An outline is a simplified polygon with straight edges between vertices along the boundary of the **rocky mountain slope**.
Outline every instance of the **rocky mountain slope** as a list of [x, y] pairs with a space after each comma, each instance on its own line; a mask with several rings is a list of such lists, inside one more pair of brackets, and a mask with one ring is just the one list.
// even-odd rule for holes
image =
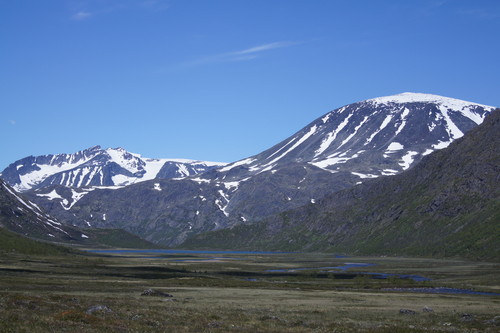
[[[37, 205], [26, 198], [0, 179], [0, 239], [4, 243], [0, 245], [0, 250], [15, 250], [16, 252], [31, 253], [35, 254], [38, 249], [42, 251], [55, 250], [56, 248], [33, 241], [33, 239], [66, 244], [103, 247], [111, 246], [118, 247], [151, 248], [157, 246], [125, 231], [118, 229], [87, 229], [83, 230], [63, 223], [48, 214]], [[68, 248], [62, 252], [69, 252]]]
[[81, 227], [104, 227], [123, 228], [149, 240], [168, 245], [177, 245], [194, 234], [231, 227], [240, 224], [250, 224], [265, 217], [309, 203], [313, 203], [328, 194], [351, 187], [372, 178], [395, 174], [408, 169], [434, 150], [442, 149], [451, 142], [478, 125], [493, 108], [482, 105], [434, 95], [406, 93], [354, 103], [327, 113], [284, 141], [257, 155], [189, 177], [151, 180], [133, 184], [120, 189], [107, 189], [92, 187], [72, 187], [57, 185], [49, 185], [48, 178], [40, 186], [24, 193], [33, 201], [47, 209], [50, 214]]
[[25, 191], [55, 185], [60, 185], [72, 188], [91, 188], [101, 186], [115, 186], [120, 187], [157, 178], [179, 178], [199, 174], [216, 167], [224, 167], [225, 163], [198, 161], [182, 159], [158, 159], [146, 158], [126, 151], [122, 148], [114, 148], [102, 149], [99, 145], [73, 154], [64, 154], [37, 156], [30, 156], [10, 164], [0, 175], [2, 179], [18, 191]]
[[435, 95], [412, 93], [404, 93], [397, 95], [377, 98], [351, 104], [332, 111], [314, 121], [296, 134], [256, 156], [230, 164], [220, 170], [227, 176], [227, 172], [243, 173], [247, 176], [278, 169], [292, 163], [307, 163], [334, 173], [346, 171], [362, 179], [394, 174], [407, 169], [415, 162], [434, 151], [446, 147], [454, 140], [461, 137], [466, 132], [482, 122], [484, 118], [493, 108], [483, 105]]
[[71, 242], [74, 241], [79, 242], [89, 237], [85, 233], [75, 228], [65, 225], [46, 213], [38, 206], [34, 203], [22, 197], [17, 193], [8, 185], [4, 181], [0, 179], [0, 226], [7, 229], [23, 235], [40, 239], [55, 241]]
[[196, 236], [184, 243], [185, 247], [199, 247], [245, 249], [338, 251], [343, 253], [443, 256], [464, 256], [474, 258], [500, 260], [500, 249], [497, 244], [500, 237], [500, 130], [500, 108], [486, 118], [485, 122], [445, 149], [427, 156], [413, 168], [399, 175], [369, 181], [356, 187], [332, 194], [312, 204], [283, 213], [251, 226], [241, 226]]

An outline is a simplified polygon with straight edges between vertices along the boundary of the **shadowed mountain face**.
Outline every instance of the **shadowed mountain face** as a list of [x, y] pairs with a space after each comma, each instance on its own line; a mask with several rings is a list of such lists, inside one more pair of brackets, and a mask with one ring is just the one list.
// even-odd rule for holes
[[[168, 245], [176, 245], [198, 233], [249, 224], [281, 212], [315, 202], [327, 195], [350, 187], [373, 178], [396, 174], [408, 169], [433, 151], [444, 148], [480, 123], [493, 107], [433, 95], [406, 93], [351, 104], [325, 114], [289, 138], [259, 154], [218, 168], [212, 167], [207, 171], [190, 176], [147, 180], [143, 174], [142, 181], [117, 189], [105, 189], [92, 186], [82, 187], [60, 186], [61, 182], [49, 184], [47, 179], [37, 184], [36, 188], [24, 193], [34, 202], [45, 208], [52, 215], [81, 227], [123, 228], [149, 240]], [[128, 163], [130, 173], [137, 172], [139, 163]], [[22, 170], [26, 165], [17, 163], [10, 168]], [[123, 174], [112, 179], [125, 179]], [[164, 175], [172, 177], [171, 173], [165, 171]]]
[[182, 246], [245, 249], [337, 251], [362, 254], [396, 254], [450, 256], [455, 255], [500, 260], [500, 250], [497, 243], [500, 238], [500, 138], [500, 110], [496, 110], [481, 125], [443, 150], [429, 155], [413, 168], [399, 175], [369, 181], [359, 186], [332, 194], [312, 204], [279, 214], [260, 223], [199, 235], [187, 241]]
[[74, 241], [82, 241], [89, 237], [77, 229], [63, 224], [54, 218], [42, 211], [37, 205], [16, 193], [12, 188], [0, 179], [0, 226], [20, 234], [31, 237], [53, 241], [63, 241], [67, 242]]
[[[62, 223], [45, 212], [37, 205], [20, 194], [0, 179], [0, 239], [5, 243], [0, 245], [0, 250], [13, 250], [33, 254], [67, 252], [71, 250], [51, 246], [47, 244], [34, 241], [34, 239], [59, 243], [104, 247], [110, 246], [117, 247], [151, 248], [155, 245], [125, 231], [117, 229], [87, 229], [83, 231], [79, 228]], [[38, 253], [38, 249], [43, 252]]]

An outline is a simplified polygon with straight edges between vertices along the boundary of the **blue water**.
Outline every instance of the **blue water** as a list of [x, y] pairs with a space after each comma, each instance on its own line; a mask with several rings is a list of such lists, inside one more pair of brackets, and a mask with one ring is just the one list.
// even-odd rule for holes
[[[265, 271], [267, 272], [274, 272], [285, 273], [297, 271], [312, 270], [320, 270], [328, 272], [333, 272], [328, 270], [336, 269], [344, 272], [352, 268], [367, 267], [376, 265], [371, 263], [346, 263], [340, 266], [324, 267], [311, 267], [303, 268], [281, 269], [273, 269]], [[416, 275], [396, 274], [384, 273], [362, 272], [357, 272], [357, 274], [366, 275], [371, 275], [375, 279], [386, 279], [390, 277], [397, 277], [403, 279], [410, 279], [417, 282], [428, 281], [432, 279]]]
[[417, 275], [398, 274], [382, 273], [364, 272], [360, 274], [363, 274], [370, 275], [375, 279], [387, 279], [390, 277], [396, 277], [402, 279], [410, 279], [416, 282], [431, 281], [431, 279]]
[[[210, 257], [206, 258], [200, 258], [180, 259], [175, 259], [171, 261], [178, 262], [189, 262], [193, 261], [200, 262], [208, 262], [222, 260], [245, 260], [244, 258], [240, 258], [224, 257]], [[162, 257], [157, 257], [160, 258]]]
[[[204, 250], [182, 250], [150, 249], [139, 250], [135, 249], [129, 250], [87, 250], [88, 252], [97, 253], [129, 254], [138, 253], [175, 254], [221, 254], [228, 255], [235, 254], [235, 255], [242, 254], [256, 255], [265, 254], [282, 254], [291, 252], [277, 252], [255, 251], [226, 251]], [[500, 293], [486, 292], [481, 292], [470, 290], [453, 288], [437, 287], [435, 288], [387, 288], [381, 290], [388, 291], [400, 291], [421, 293], [452, 294], [463, 294], [493, 296], [500, 296]], [[318, 267], [307, 267], [287, 269], [273, 269], [265, 271], [267, 272], [288, 272], [310, 270], [339, 270], [345, 272], [350, 269], [354, 268], [374, 266], [376, 264], [370, 263], [347, 263], [338, 266]], [[376, 279], [386, 279], [393, 276], [403, 279], [411, 279], [417, 282], [430, 281], [431, 279], [417, 275], [392, 274], [388, 273], [361, 272], [357, 274], [371, 275]], [[218, 259], [231, 260], [240, 260], [240, 258], [219, 257], [217, 258], [209, 258], [208, 260]], [[198, 260], [202, 261], [208, 259], [186, 259], [186, 261], [191, 260]], [[344, 256], [340, 256], [336, 255], [335, 258], [347, 258]], [[248, 281], [257, 281], [257, 279], [249, 278]], [[143, 258], [163, 258], [161, 257], [148, 257], [144, 256]]]
[[466, 294], [475, 295], [496, 296], [500, 296], [500, 293], [488, 292], [482, 292], [465, 289], [452, 288], [440, 287], [433, 288], [386, 288], [381, 290], [388, 291], [400, 291], [409, 292], [424, 293], [447, 294]]
[[288, 252], [275, 252], [253, 251], [225, 251], [219, 250], [221, 251], [211, 250], [182, 250], [168, 249], [170, 250], [164, 249], [146, 249], [142, 250], [134, 249], [129, 250], [87, 250], [88, 252], [97, 253], [106, 253], [121, 254], [144, 253], [149, 253], [172, 254], [279, 254], [290, 253]]

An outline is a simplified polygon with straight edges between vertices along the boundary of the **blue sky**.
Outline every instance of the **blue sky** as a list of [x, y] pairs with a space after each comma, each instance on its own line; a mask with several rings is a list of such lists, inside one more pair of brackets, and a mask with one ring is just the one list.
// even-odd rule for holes
[[260, 152], [283, 140], [328, 111], [356, 101], [410, 91], [436, 94], [500, 107], [500, 1], [420, 0], [411, 1], [391, 0], [124, 0], [0, 0], [0, 170], [24, 156], [75, 152], [92, 146], [121, 147], [146, 157], [181, 158], [231, 162]]

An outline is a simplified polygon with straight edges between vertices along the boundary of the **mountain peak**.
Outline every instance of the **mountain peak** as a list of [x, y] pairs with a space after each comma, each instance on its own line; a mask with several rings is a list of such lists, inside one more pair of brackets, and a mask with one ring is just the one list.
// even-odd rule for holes
[[188, 160], [156, 159], [144, 158], [137, 154], [131, 153], [121, 147], [102, 149], [100, 144], [72, 154], [60, 154], [54, 155], [32, 156], [14, 162], [1, 173], [3, 179], [17, 191], [25, 191], [35, 188], [53, 185], [61, 185], [75, 188], [101, 186], [112, 186], [119, 187], [156, 178], [181, 178], [200, 173], [225, 164], [221, 163]]
[[96, 145], [91, 147], [87, 149], [85, 150], [87, 151], [98, 151], [102, 149], [100, 145]]
[[430, 94], [406, 92], [400, 94], [371, 99], [347, 105], [326, 114], [292, 136], [259, 155], [231, 164], [220, 171], [225, 172], [237, 167], [245, 166], [247, 174], [255, 174], [267, 171], [272, 171], [293, 163], [307, 163], [333, 173], [346, 172], [361, 178], [373, 178], [384, 175], [392, 175], [407, 169], [423, 157], [435, 150], [442, 149], [471, 129], [482, 122], [485, 116], [495, 108], [456, 99]]
[[397, 104], [412, 103], [433, 103], [445, 106], [445, 107], [453, 109], [462, 109], [466, 107], [475, 106], [479, 106], [485, 108], [494, 109], [494, 107], [480, 104], [457, 99], [442, 96], [433, 94], [420, 93], [408, 92], [398, 94], [389, 96], [379, 97], [371, 99], [366, 100], [365, 102], [371, 102], [375, 104], [384, 104], [393, 103]]

